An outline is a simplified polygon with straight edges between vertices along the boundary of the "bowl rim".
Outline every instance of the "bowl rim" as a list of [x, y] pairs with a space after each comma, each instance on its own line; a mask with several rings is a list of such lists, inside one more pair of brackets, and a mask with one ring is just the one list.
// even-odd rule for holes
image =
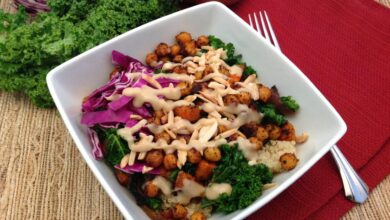
[[347, 127], [345, 123], [339, 114], [329, 102], [307, 77], [302, 72], [297, 66], [278, 50], [269, 44], [266, 40], [262, 38], [260, 34], [250, 27], [245, 21], [223, 4], [219, 2], [212, 1], [187, 8], [160, 18], [130, 30], [109, 40], [86, 51], [76, 56], [56, 67], [48, 73], [46, 79], [50, 93], [65, 124], [83, 158], [99, 182], [126, 219], [135, 219], [119, 198], [98, 168], [93, 164], [94, 162], [87, 151], [82, 147], [83, 145], [72, 125], [67, 113], [60, 100], [54, 85], [55, 76], [60, 73], [60, 70], [68, 66], [72, 65], [73, 62], [91, 54], [103, 47], [128, 36], [138, 31], [181, 15], [196, 10], [211, 7], [215, 7], [219, 10], [223, 10], [235, 19], [249, 31], [259, 36], [260, 40], [276, 53], [283, 62], [287, 63], [292, 70], [301, 74], [304, 80], [327, 107], [339, 123], [339, 131], [329, 140], [327, 145], [321, 147], [320, 151], [315, 153], [304, 165], [302, 168], [292, 175], [265, 197], [256, 201], [244, 209], [240, 210], [232, 219], [241, 219], [247, 217], [272, 200], [291, 185], [312, 167], [319, 159], [323, 157], [338, 140], [345, 134]]

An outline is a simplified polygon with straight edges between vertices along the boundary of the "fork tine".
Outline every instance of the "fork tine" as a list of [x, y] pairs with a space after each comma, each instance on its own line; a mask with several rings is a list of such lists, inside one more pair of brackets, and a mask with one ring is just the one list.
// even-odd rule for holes
[[256, 13], [253, 13], [254, 18], [257, 30], [257, 31], [261, 36], [262, 34], [261, 30], [259, 24], [259, 23], [257, 19]]
[[252, 22], [251, 15], [252, 14], [248, 14], [249, 19], [249, 23], [252, 28], [255, 28]]
[[268, 17], [266, 11], [264, 11], [265, 18], [269, 29], [269, 31], [271, 35], [272, 41], [274, 42], [274, 46], [281, 51], [280, 47], [279, 46], [278, 42], [273, 29]]
[[264, 20], [263, 16], [260, 10], [259, 14], [262, 26], [262, 31], [263, 29], [264, 36], [267, 41], [272, 44], [271, 40], [268, 34], [268, 33]]

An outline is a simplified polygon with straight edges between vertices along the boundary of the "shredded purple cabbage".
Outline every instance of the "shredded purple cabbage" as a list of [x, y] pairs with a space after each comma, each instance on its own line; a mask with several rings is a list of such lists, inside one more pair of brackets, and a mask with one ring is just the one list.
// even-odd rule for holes
[[88, 133], [90, 140], [92, 144], [92, 154], [94, 158], [94, 159], [99, 160], [103, 159], [104, 157], [103, 153], [103, 149], [98, 137], [97, 132], [92, 129], [88, 128]]
[[21, 5], [25, 7], [26, 11], [33, 14], [40, 12], [45, 12], [50, 11], [50, 9], [48, 5], [46, 0], [14, 0], [14, 2], [17, 6]]

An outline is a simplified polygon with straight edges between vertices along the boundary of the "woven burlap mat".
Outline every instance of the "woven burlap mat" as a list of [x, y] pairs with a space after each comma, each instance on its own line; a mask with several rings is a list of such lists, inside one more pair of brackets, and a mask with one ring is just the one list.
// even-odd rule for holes
[[[23, 95], [7, 93], [0, 91], [0, 141], [0, 219], [121, 219], [122, 216], [86, 165], [67, 131], [59, 115], [55, 109], [39, 109], [31, 104]], [[345, 215], [342, 219], [390, 219], [390, 175], [372, 191], [368, 200], [365, 204], [356, 206]], [[12, 10], [11, 5], [12, 0], [0, 0], [0, 8], [7, 10]], [[390, 7], [390, 0], [381, 0], [382, 3]]]

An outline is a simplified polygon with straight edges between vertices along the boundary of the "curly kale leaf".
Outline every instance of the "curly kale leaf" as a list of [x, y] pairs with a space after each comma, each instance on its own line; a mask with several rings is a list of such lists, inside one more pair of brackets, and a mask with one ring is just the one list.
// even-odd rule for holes
[[123, 139], [117, 134], [117, 129], [113, 128], [103, 128], [99, 126], [95, 126], [93, 129], [97, 132], [100, 142], [103, 143], [104, 149], [104, 158], [107, 163], [112, 166], [114, 166], [120, 163], [123, 157], [130, 152], [127, 142]]
[[262, 193], [263, 184], [272, 182], [273, 176], [272, 172], [263, 164], [261, 164], [250, 166], [241, 151], [237, 145], [232, 146], [228, 145], [223, 145], [220, 147], [222, 154], [222, 158], [218, 165], [214, 170], [213, 176], [211, 182], [222, 183], [229, 183], [232, 187], [232, 191], [230, 195], [226, 194], [222, 194], [215, 200], [202, 199], [202, 207], [212, 206], [216, 212], [220, 212], [229, 213], [246, 207], [253, 203]]
[[33, 22], [27, 23], [27, 16], [23, 8], [13, 15], [0, 11], [0, 90], [25, 93], [38, 107], [53, 107], [54, 104], [48, 90], [45, 79], [48, 72], [55, 67], [69, 59], [103, 42], [138, 26], [175, 11], [177, 4], [168, 0], [112, 0], [108, 1], [102, 0], [73, 0], [69, 1], [57, 0], [51, 0], [47, 2], [53, 11], [46, 13], [38, 13]]
[[279, 98], [281, 99], [281, 100], [283, 104], [284, 105], [288, 108], [294, 112], [296, 112], [300, 107], [298, 103], [292, 98], [294, 97], [288, 96], [284, 96]]
[[263, 115], [262, 123], [274, 123], [278, 125], [278, 126], [282, 125], [287, 121], [283, 115], [279, 113], [278, 112], [274, 106], [275, 105], [269, 104], [264, 104], [259, 102], [255, 102], [255, 104], [257, 108], [257, 110], [264, 114]]
[[242, 56], [241, 54], [235, 55], [235, 48], [233, 44], [232, 43], [228, 43], [226, 44], [220, 39], [212, 35], [211, 35], [207, 38], [209, 38], [209, 42], [212, 47], [216, 49], [221, 48], [225, 50], [226, 52], [227, 57], [224, 61], [228, 64], [231, 65], [240, 64], [241, 62]]

